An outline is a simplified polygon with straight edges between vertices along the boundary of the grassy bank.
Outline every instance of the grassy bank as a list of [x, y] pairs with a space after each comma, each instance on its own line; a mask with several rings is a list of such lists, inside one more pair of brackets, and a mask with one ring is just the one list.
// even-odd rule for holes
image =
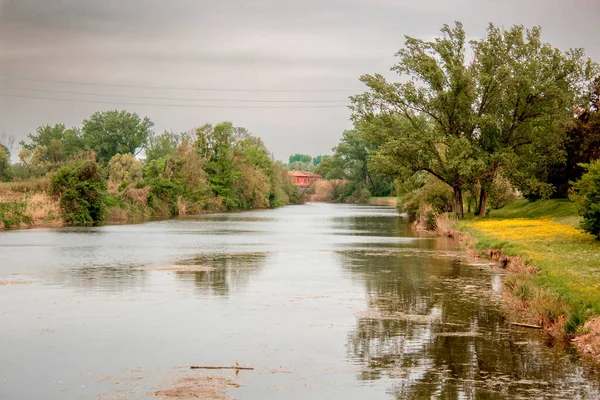
[[57, 226], [62, 224], [60, 216], [60, 208], [57, 200], [47, 194], [47, 189], [49, 185], [49, 179], [33, 179], [26, 182], [22, 182], [0, 183], [0, 230], [24, 227], [47, 226]]
[[368, 200], [368, 204], [372, 205], [381, 206], [390, 206], [395, 207], [397, 204], [397, 198], [395, 197], [370, 197]]
[[579, 229], [579, 218], [572, 203], [567, 200], [548, 200], [529, 203], [523, 199], [480, 219], [468, 219], [458, 223], [458, 229], [468, 232], [473, 239], [471, 246], [480, 254], [487, 254], [500, 259], [507, 265], [510, 272], [505, 278], [505, 289], [523, 316], [545, 327], [556, 336], [567, 334], [572, 335], [590, 335], [595, 320], [600, 314], [600, 242]]

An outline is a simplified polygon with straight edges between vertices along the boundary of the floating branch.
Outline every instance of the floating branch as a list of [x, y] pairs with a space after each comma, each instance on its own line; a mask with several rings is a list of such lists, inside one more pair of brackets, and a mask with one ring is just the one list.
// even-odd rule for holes
[[542, 329], [542, 326], [530, 324], [514, 322], [512, 322], [511, 325], [523, 327], [535, 329]]
[[223, 369], [242, 370], [253, 370], [255, 369], [250, 367], [230, 366], [190, 366], [190, 369]]

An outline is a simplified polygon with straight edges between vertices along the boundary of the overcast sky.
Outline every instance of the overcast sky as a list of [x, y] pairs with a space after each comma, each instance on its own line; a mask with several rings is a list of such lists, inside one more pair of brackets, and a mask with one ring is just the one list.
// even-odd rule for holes
[[[392, 77], [389, 69], [395, 61], [393, 55], [402, 45], [406, 34], [427, 39], [435, 37], [443, 24], [461, 20], [470, 38], [482, 36], [489, 21], [507, 27], [514, 24], [542, 25], [545, 40], [561, 48], [584, 47], [591, 58], [600, 61], [600, 0], [308, 0], [0, 0], [0, 130], [21, 139], [40, 125], [59, 123], [78, 125], [95, 111], [119, 108], [134, 112], [154, 120], [156, 130], [186, 131], [207, 122], [213, 123], [228, 120], [262, 138], [276, 158], [286, 160], [291, 153], [328, 154], [345, 129], [350, 128], [347, 96], [363, 90], [358, 78], [361, 74], [380, 72]], [[222, 89], [209, 91], [192, 89]]]

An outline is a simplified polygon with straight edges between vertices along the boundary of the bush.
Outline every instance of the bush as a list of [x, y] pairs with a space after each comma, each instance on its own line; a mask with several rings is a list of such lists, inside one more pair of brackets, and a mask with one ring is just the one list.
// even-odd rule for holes
[[9, 181], [13, 179], [13, 173], [10, 162], [10, 154], [4, 146], [0, 144], [0, 182]]
[[173, 182], [163, 178], [158, 178], [149, 182], [150, 190], [148, 194], [148, 203], [157, 214], [162, 215], [171, 216], [178, 215], [178, 198], [181, 193], [181, 187]]
[[576, 203], [579, 214], [583, 217], [582, 228], [586, 231], [594, 235], [600, 240], [600, 159], [588, 164], [581, 164], [587, 171], [581, 178], [581, 179], [573, 184], [570, 194], [570, 198]]
[[103, 221], [106, 217], [106, 206], [107, 184], [102, 173], [100, 166], [93, 160], [76, 161], [69, 166], [62, 166], [52, 177], [49, 193], [60, 197], [60, 206], [63, 221], [67, 224], [76, 225], [92, 225]]
[[23, 201], [15, 201], [13, 202], [4, 202], [0, 203], [0, 228], [4, 228], [9, 229], [13, 227], [17, 227], [23, 223], [29, 223], [30, 219], [25, 215], [26, 209], [26, 203]]
[[399, 202], [397, 206], [399, 210], [408, 214], [410, 220], [416, 220], [418, 215], [421, 213], [425, 214], [429, 212], [433, 213], [430, 220], [434, 221], [436, 215], [451, 211], [454, 198], [452, 189], [447, 185], [436, 178], [427, 176], [416, 176], [404, 182], [397, 182], [397, 193], [399, 193]]
[[142, 180], [142, 176], [143, 164], [139, 161], [130, 153], [126, 154], [117, 154], [111, 158], [108, 164], [109, 172], [109, 182], [119, 185], [125, 184], [125, 188], [128, 183], [136, 183]]

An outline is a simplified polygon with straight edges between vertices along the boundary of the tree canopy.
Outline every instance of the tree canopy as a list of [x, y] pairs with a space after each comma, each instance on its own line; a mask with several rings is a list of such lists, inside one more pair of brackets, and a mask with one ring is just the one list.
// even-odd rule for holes
[[[565, 127], [570, 118], [569, 107], [576, 103], [584, 81], [593, 74], [596, 65], [585, 59], [581, 48], [564, 52], [541, 41], [541, 28], [529, 29], [517, 25], [505, 31], [490, 24], [485, 37], [467, 44], [462, 23], [456, 22], [453, 27], [446, 25], [441, 29], [441, 36], [430, 42], [407, 36], [404, 48], [396, 54], [399, 60], [391, 69], [403, 77], [401, 81], [389, 82], [380, 74], [361, 76], [369, 91], [352, 97], [353, 121], [369, 142], [379, 143], [378, 150], [370, 159], [372, 170], [406, 179], [420, 171], [425, 171], [451, 187], [455, 195], [454, 210], [463, 216], [463, 191], [474, 184], [481, 188], [480, 215], [485, 214], [485, 199], [498, 173], [506, 174], [517, 188], [533, 195], [547, 195], [549, 191], [544, 175], [552, 164], [562, 162], [561, 145]], [[466, 62], [467, 49], [473, 54], [473, 60]]]
[[102, 162], [106, 163], [116, 154], [123, 154], [130, 153], [136, 155], [144, 148], [151, 133], [154, 123], [147, 118], [142, 119], [135, 113], [131, 113], [124, 111], [111, 110], [104, 112], [96, 112], [90, 118], [83, 121], [82, 134], [82, 139], [85, 145], [86, 149], [95, 151]]

